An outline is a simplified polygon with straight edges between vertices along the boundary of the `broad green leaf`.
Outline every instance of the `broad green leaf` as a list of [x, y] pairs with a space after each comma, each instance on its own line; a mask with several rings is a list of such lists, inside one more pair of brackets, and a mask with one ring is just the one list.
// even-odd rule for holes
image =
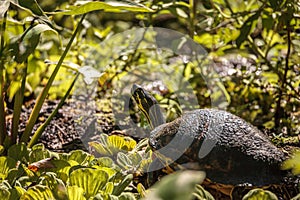
[[256, 21], [260, 15], [260, 12], [257, 12], [251, 16], [245, 21], [240, 30], [240, 34], [236, 40], [236, 43], [238, 47], [240, 47], [242, 43], [246, 40], [250, 32], [252, 27], [253, 27], [253, 25]]
[[96, 150], [96, 152], [100, 154], [101, 155], [107, 156], [111, 156], [114, 154], [108, 149], [106, 148], [108, 147], [96, 141], [93, 141], [88, 143], [89, 145], [90, 146]]
[[3, 156], [1, 157], [0, 158], [0, 180], [2, 180], [6, 178], [8, 174], [9, 170], [10, 170], [16, 167], [17, 162], [13, 159], [9, 157], [5, 157]]
[[299, 175], [300, 173], [300, 151], [296, 151], [292, 154], [291, 158], [288, 159], [283, 162], [282, 167], [283, 170], [287, 170], [291, 169], [293, 174], [295, 175]]
[[108, 182], [105, 187], [105, 190], [104, 190], [106, 194], [112, 194], [114, 188], [114, 184], [112, 182]]
[[40, 16], [44, 15], [44, 14], [38, 3], [37, 4], [36, 0], [25, 0], [27, 1], [20, 0], [19, 3], [19, 5], [32, 11], [32, 13], [33, 13]]
[[97, 158], [93, 160], [93, 164], [96, 165], [103, 167], [107, 167], [112, 168], [114, 166], [114, 162], [111, 158], [107, 157], [99, 157], [101, 158]]
[[8, 156], [15, 159], [16, 160], [26, 162], [30, 161], [29, 160], [29, 152], [26, 145], [23, 143], [19, 144], [16, 144], [12, 146], [8, 149]]
[[33, 145], [31, 149], [34, 150], [45, 150], [45, 146], [41, 143], [37, 143], [39, 144], [35, 144], [34, 147]]
[[107, 167], [93, 166], [93, 168], [102, 170], [103, 171], [107, 173], [109, 178], [109, 179], [114, 177], [114, 176], [117, 172], [115, 169]]
[[66, 199], [67, 197], [67, 193], [65, 185], [63, 181], [57, 177], [57, 174], [52, 172], [46, 172], [46, 173], [42, 175], [39, 179], [40, 180], [39, 184], [47, 186], [53, 193], [57, 200], [58, 199]]
[[142, 156], [137, 152], [126, 154], [122, 152], [119, 152], [117, 155], [117, 162], [122, 168], [127, 170], [130, 169], [134, 169], [132, 170], [138, 169], [140, 165], [143, 160]]
[[89, 157], [91, 156], [87, 153], [81, 150], [76, 150], [72, 151], [69, 153], [68, 160], [73, 160], [79, 163], [80, 164], [84, 164], [84, 163], [88, 157]]
[[193, 192], [195, 192], [195, 184], [199, 184], [203, 181], [205, 177], [205, 173], [200, 171], [192, 171], [188, 170], [186, 171], [182, 171], [173, 173], [162, 178], [162, 180], [154, 185], [150, 191], [146, 196], [145, 200], [170, 200], [168, 199], [176, 200], [180, 200], [184, 199], [186, 200], [193, 199]]
[[69, 183], [70, 181], [70, 186], [76, 186], [80, 187], [84, 189], [85, 196], [87, 199], [97, 194], [99, 190], [103, 189], [108, 180], [108, 174], [102, 170], [88, 168], [82, 169], [83, 168], [75, 170], [70, 174]]
[[119, 152], [117, 155], [117, 162], [122, 168], [126, 169], [126, 170], [131, 168], [133, 163], [132, 162], [128, 155], [122, 152]]
[[30, 40], [24, 41], [20, 38], [13, 38], [11, 41], [10, 49], [14, 50], [13, 51], [12, 53], [13, 53], [17, 62], [20, 63], [24, 62], [28, 57], [36, 48], [39, 42], [39, 35], [35, 35], [31, 37]]
[[136, 145], [132, 151], [135, 152], [139, 151], [148, 146], [148, 140], [150, 139], [147, 138], [146, 138], [142, 139], [142, 140], [137, 143], [139, 144], [136, 144]]
[[115, 186], [112, 194], [116, 195], [116, 196], [120, 195], [131, 182], [132, 182], [133, 176], [132, 174], [128, 174], [122, 181], [122, 182]]
[[108, 137], [108, 145], [116, 149], [121, 149], [127, 151], [131, 151], [136, 145], [136, 141], [128, 137], [124, 137], [115, 135], [112, 135]]
[[61, 14], [70, 15], [79, 15], [87, 13], [93, 11], [99, 10], [103, 10], [106, 12], [121, 12], [125, 11], [138, 12], [154, 12], [149, 8], [145, 7], [141, 5], [137, 6], [128, 4], [123, 2], [90, 2], [86, 3], [76, 7], [72, 7], [71, 10], [66, 11], [62, 12], [58, 12]]
[[86, 200], [86, 198], [84, 196], [84, 189], [80, 187], [76, 186], [68, 186], [67, 188], [69, 200]]
[[1, 187], [0, 188], [0, 199], [3, 200], [9, 200], [10, 198], [11, 193], [10, 193], [8, 189]]
[[2, 154], [5, 149], [4, 146], [0, 145], [0, 156]]
[[41, 185], [37, 185], [30, 188], [21, 196], [20, 200], [29, 200], [27, 199], [34, 200], [55, 200], [55, 198], [51, 190], [46, 186]]
[[69, 171], [71, 167], [70, 163], [64, 160], [52, 160], [52, 164], [56, 167], [50, 170], [56, 173], [58, 178], [59, 178], [65, 182], [67, 181], [69, 175]]
[[49, 26], [44, 24], [37, 24], [26, 32], [23, 33], [26, 34], [19, 37], [15, 38], [11, 40], [10, 48], [13, 49], [13, 53], [17, 57], [15, 58], [18, 63], [22, 63], [23, 62], [27, 59], [29, 55], [35, 51], [40, 39], [40, 34], [44, 32], [49, 31], [57, 34], [57, 32]]
[[29, 163], [38, 162], [36, 161], [42, 160], [46, 158], [52, 157], [50, 156], [50, 152], [44, 148], [35, 148], [31, 150], [29, 154]]
[[57, 36], [58, 34], [58, 33], [48, 25], [44, 24], [37, 24], [37, 25], [30, 29], [24, 37], [24, 40], [26, 40], [30, 41], [33, 37], [38, 36], [42, 33], [46, 32], [48, 31], [56, 34]]
[[125, 152], [131, 151], [136, 145], [136, 141], [131, 138], [127, 137], [123, 137], [115, 135], [108, 136], [105, 134], [101, 134], [99, 138], [99, 141], [95, 141], [89, 142], [89, 145], [95, 149], [99, 154], [107, 156], [112, 156], [117, 154], [117, 153], [122, 151]]
[[10, 169], [7, 175], [6, 179], [8, 182], [12, 184], [16, 179], [24, 174], [24, 171], [22, 167], [21, 166], [17, 166], [19, 167], [17, 168]]
[[20, 199], [20, 197], [27, 191], [23, 188], [18, 186], [13, 186], [15, 187], [9, 190], [11, 194], [10, 199], [10, 200], [19, 199]]
[[140, 183], [138, 183], [137, 187], [136, 187], [139, 194], [143, 199], [146, 195], [146, 190], [144, 186]]
[[273, 193], [269, 191], [261, 189], [254, 189], [250, 191], [241, 199], [244, 200], [278, 200], [277, 196]]
[[215, 198], [207, 191], [200, 185], [196, 185], [196, 191], [192, 194], [197, 198], [195, 199], [204, 200], [202, 199], [209, 200], [214, 200]]
[[69, 186], [67, 187], [68, 199], [71, 200], [86, 200], [86, 198], [84, 196], [84, 192], [83, 188], [76, 186]]

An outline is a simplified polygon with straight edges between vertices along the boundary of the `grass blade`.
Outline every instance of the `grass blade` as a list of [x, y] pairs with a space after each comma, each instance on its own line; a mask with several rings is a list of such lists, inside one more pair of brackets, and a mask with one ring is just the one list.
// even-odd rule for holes
[[38, 97], [35, 105], [31, 114], [28, 122], [24, 132], [21, 138], [21, 142], [28, 142], [28, 141], [34, 125], [37, 119], [43, 103], [53, 82], [63, 62], [63, 61], [71, 47], [72, 44], [75, 38], [75, 37], [79, 31], [84, 18], [85, 18], [86, 14], [84, 14], [81, 19], [76, 28], [71, 38], [57, 64], [46, 85], [41, 93]]
[[59, 103], [55, 109], [47, 119], [37, 130], [34, 134], [29, 143], [28, 146], [30, 148], [35, 144], [36, 144], [38, 140], [42, 134], [45, 129], [49, 124], [53, 118], [57, 113], [58, 111], [62, 106], [69, 95], [77, 79], [78, 79], [79, 73], [77, 73], [76, 76], [70, 86], [63, 98], [61, 99]]

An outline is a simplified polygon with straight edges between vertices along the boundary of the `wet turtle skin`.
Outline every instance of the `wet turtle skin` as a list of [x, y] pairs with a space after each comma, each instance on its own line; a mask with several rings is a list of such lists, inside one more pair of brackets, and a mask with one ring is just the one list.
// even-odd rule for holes
[[280, 164], [285, 158], [285, 154], [269, 141], [267, 137], [255, 127], [244, 120], [232, 114], [225, 111], [213, 109], [199, 109], [187, 113], [171, 122], [158, 126], [150, 133], [149, 144], [155, 153], [166, 157], [170, 157], [176, 159], [176, 163], [190, 165], [197, 166], [197, 169], [205, 171], [208, 178], [215, 182], [227, 184], [251, 184], [257, 186], [279, 183], [281, 182], [286, 173], [280, 170]]

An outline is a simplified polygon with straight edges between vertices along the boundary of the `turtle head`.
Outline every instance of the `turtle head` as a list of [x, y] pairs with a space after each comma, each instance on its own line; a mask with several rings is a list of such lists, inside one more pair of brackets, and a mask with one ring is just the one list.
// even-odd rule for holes
[[158, 126], [165, 123], [162, 112], [161, 111], [158, 103], [156, 99], [140, 86], [136, 84], [135, 84], [132, 86], [131, 93], [141, 112], [143, 113], [151, 127], [153, 129]]

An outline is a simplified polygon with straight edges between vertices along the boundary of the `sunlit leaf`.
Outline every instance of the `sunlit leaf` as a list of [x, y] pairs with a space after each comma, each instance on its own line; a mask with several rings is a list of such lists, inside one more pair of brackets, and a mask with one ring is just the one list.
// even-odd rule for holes
[[105, 187], [105, 193], [110, 194], [112, 194], [114, 188], [114, 184], [112, 182], [108, 182]]
[[126, 152], [131, 151], [136, 145], [136, 141], [131, 138], [127, 137], [123, 137], [115, 135], [112, 135], [108, 136], [105, 134], [101, 134], [99, 138], [99, 141], [95, 141], [89, 142], [89, 145], [95, 149], [98, 153], [102, 155], [109, 156], [115, 155], [119, 152], [121, 151]]
[[90, 156], [89, 154], [81, 150], [73, 150], [75, 151], [71, 151], [68, 156], [68, 160], [73, 160], [79, 163], [80, 164], [84, 164], [84, 163]]
[[193, 193], [196, 198], [196, 199], [203, 200], [201, 199], [210, 200], [214, 200], [215, 198], [207, 191], [200, 185], [196, 185], [196, 191]]
[[40, 40], [40, 35], [41, 33], [49, 31], [57, 34], [57, 32], [49, 26], [45, 24], [38, 24], [28, 30], [22, 37], [18, 37], [11, 40], [10, 48], [14, 50], [13, 53], [15, 54], [16, 58], [15, 58], [18, 63], [22, 63], [23, 62], [27, 59], [29, 55], [35, 51], [38, 44]]
[[124, 2], [88, 2], [86, 3], [76, 7], [72, 7], [71, 10], [60, 12], [59, 13], [67, 15], [78, 15], [86, 13], [93, 11], [99, 10], [103, 10], [106, 12], [121, 12], [125, 11], [138, 12], [152, 12], [152, 10], [151, 9], [140, 5], [138, 6], [128, 4]]
[[84, 189], [80, 187], [76, 186], [68, 186], [67, 188], [69, 200], [86, 200], [86, 198], [84, 196]]
[[137, 190], [141, 197], [144, 198], [146, 195], [146, 190], [144, 186], [140, 183], [138, 183], [137, 188]]
[[126, 169], [128, 169], [132, 167], [132, 162], [128, 155], [124, 154], [126, 153], [119, 152], [117, 156], [117, 161], [120, 166]]
[[107, 173], [109, 178], [109, 179], [113, 177], [117, 172], [115, 169], [109, 168], [107, 167], [93, 166], [93, 168], [102, 170], [103, 171]]
[[9, 170], [10, 170], [16, 167], [17, 162], [13, 159], [9, 157], [5, 157], [3, 156], [1, 157], [0, 158], [0, 180], [2, 180], [6, 178], [8, 174]]
[[176, 8], [176, 12], [180, 17], [184, 18], [188, 18], [188, 15], [184, 12], [185, 11], [179, 8]]
[[261, 189], [252, 189], [254, 190], [249, 191], [243, 198], [242, 200], [278, 200], [277, 196], [273, 193], [269, 191]]
[[97, 194], [99, 190], [103, 189], [106, 184], [108, 180], [108, 174], [102, 170], [89, 168], [81, 169], [83, 168], [75, 170], [70, 174], [69, 183], [70, 181], [70, 186], [77, 186], [83, 188], [85, 193], [85, 198], [89, 198]]
[[55, 200], [55, 198], [52, 192], [47, 186], [37, 185], [30, 188], [21, 196], [20, 200], [29, 200], [27, 199], [36, 200], [40, 200], [44, 199], [51, 200]]
[[58, 177], [56, 173], [52, 172], [47, 172], [41, 176], [39, 180], [39, 184], [47, 186], [53, 193], [54, 196], [59, 199], [66, 199], [67, 197], [67, 191], [64, 182], [60, 179]]
[[111, 158], [107, 157], [101, 157], [99, 158], [95, 158], [97, 159], [93, 160], [94, 164], [95, 164], [102, 167], [107, 167], [112, 168], [114, 166], [114, 162]]
[[108, 145], [114, 147], [118, 149], [121, 149], [127, 151], [131, 151], [136, 145], [136, 141], [128, 137], [124, 137], [115, 135], [112, 135], [108, 137]]
[[300, 173], [300, 151], [296, 151], [292, 154], [291, 158], [288, 159], [283, 162], [282, 167], [283, 170], [287, 170], [291, 169], [293, 174], [295, 175], [299, 175]]
[[131, 182], [132, 182], [133, 176], [132, 174], [128, 174], [122, 181], [122, 182], [115, 186], [113, 192], [111, 193], [117, 196], [120, 195]]
[[0, 156], [2, 154], [5, 149], [4, 146], [0, 145]]
[[88, 143], [90, 147], [91, 147], [96, 150], [96, 152], [102, 155], [108, 156], [112, 156], [114, 154], [108, 149], [107, 149], [105, 145], [101, 144], [102, 143], [95, 141], [90, 142]]
[[35, 148], [34, 148], [30, 151], [29, 156], [29, 161], [27, 162], [31, 163], [36, 162], [40, 160], [44, 160], [43, 159], [51, 157], [50, 154], [52, 154], [48, 150], [43, 147], [45, 146], [40, 146]]
[[48, 25], [44, 24], [38, 24], [36, 25], [28, 31], [29, 32], [25, 35], [24, 40], [26, 40], [30, 41], [30, 39], [31, 39], [35, 36], [40, 35], [42, 33], [49, 31], [51, 33], [56, 33], [54, 34], [58, 35], [57, 31], [52, 28]]

